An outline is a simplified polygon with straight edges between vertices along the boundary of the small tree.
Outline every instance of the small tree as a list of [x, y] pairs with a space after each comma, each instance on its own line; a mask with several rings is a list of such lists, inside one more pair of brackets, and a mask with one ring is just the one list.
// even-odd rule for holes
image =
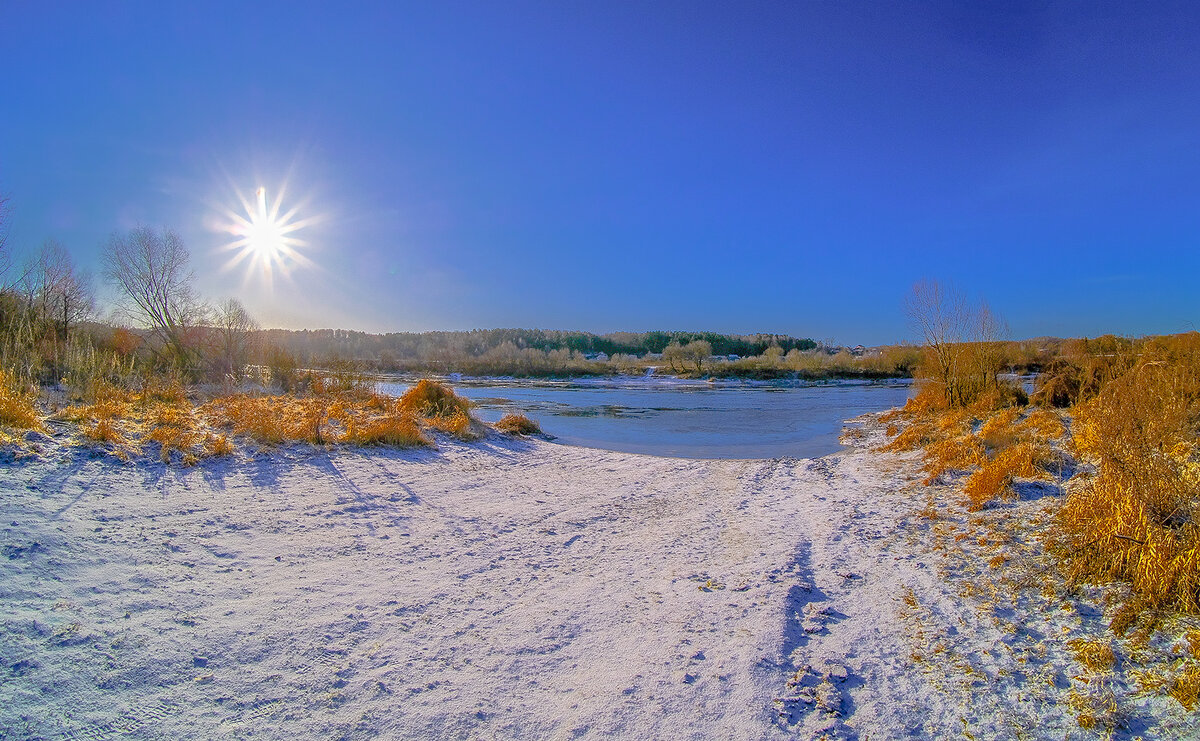
[[689, 343], [681, 349], [684, 358], [692, 360], [695, 364], [697, 375], [702, 374], [702, 370], [703, 362], [713, 354], [712, 344], [704, 340], [696, 340]]
[[11, 264], [11, 256], [7, 248], [8, 230], [11, 208], [9, 203], [10, 197], [6, 195], [0, 195], [0, 290], [10, 287], [4, 282]]
[[772, 344], [763, 351], [762, 356], [763, 360], [768, 367], [780, 367], [783, 363], [784, 352], [778, 344]]
[[975, 348], [975, 371], [984, 390], [995, 388], [999, 385], [998, 377], [1004, 368], [1004, 348], [1003, 339], [1008, 333], [1007, 323], [992, 311], [987, 304], [983, 302], [975, 314], [972, 331]]
[[162, 360], [188, 375], [195, 375], [200, 357], [199, 348], [190, 342], [191, 330], [203, 322], [205, 308], [192, 287], [193, 275], [189, 267], [189, 255], [180, 237], [173, 231], [165, 229], [160, 232], [140, 225], [125, 234], [114, 233], [106, 246], [103, 256], [105, 277], [124, 294], [125, 301], [120, 308], [131, 320], [150, 331], [157, 341], [152, 348]]
[[912, 292], [905, 302], [905, 309], [912, 324], [922, 337], [931, 359], [930, 375], [933, 381], [941, 385], [947, 402], [952, 406], [962, 403], [962, 395], [958, 383], [963, 341], [969, 324], [967, 303], [960, 292], [942, 286], [939, 282], [922, 280], [913, 286]]
[[662, 354], [663, 358], [670, 366], [673, 373], [679, 373], [680, 371], [676, 366], [677, 361], [682, 364], [683, 358], [683, 347], [677, 342], [672, 342], [664, 348]]
[[211, 361], [214, 376], [236, 382], [240, 379], [244, 368], [251, 361], [253, 333], [260, 329], [258, 325], [238, 300], [229, 298], [219, 304], [213, 311], [211, 323], [214, 335]]
[[66, 342], [72, 326], [87, 319], [93, 313], [95, 306], [95, 293], [90, 273], [78, 271], [66, 249], [57, 240], [51, 239], [46, 241], [25, 272], [25, 277], [30, 303], [40, 313], [40, 318], [52, 328], [55, 338], [60, 342]]
[[1004, 357], [1003, 335], [1008, 331], [1005, 322], [984, 304], [973, 310], [960, 292], [931, 281], [923, 281], [916, 284], [905, 306], [912, 324], [922, 334], [926, 349], [926, 360], [922, 365], [924, 374], [942, 389], [946, 403], [952, 406], [962, 406], [971, 403], [981, 394], [999, 387], [998, 376], [1003, 369]]

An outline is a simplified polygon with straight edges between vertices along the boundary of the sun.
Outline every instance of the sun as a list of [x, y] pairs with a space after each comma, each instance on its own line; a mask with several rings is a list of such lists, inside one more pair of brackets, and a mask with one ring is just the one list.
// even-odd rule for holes
[[252, 201], [239, 194], [241, 211], [232, 210], [226, 211], [222, 229], [235, 238], [223, 247], [233, 254], [224, 269], [230, 270], [245, 264], [247, 281], [258, 277], [269, 285], [275, 275], [288, 276], [295, 268], [312, 266], [312, 262], [301, 251], [308, 244], [295, 233], [314, 222], [313, 218], [297, 219], [298, 206], [281, 213], [285, 188], [281, 188], [279, 195], [273, 202], [269, 202], [265, 187], [259, 186]]
[[245, 232], [246, 246], [261, 260], [272, 262], [276, 260], [285, 244], [286, 233], [284, 224], [280, 223], [274, 215], [268, 213], [266, 203], [265, 187], [259, 187], [256, 192], [257, 209], [251, 218], [249, 225]]

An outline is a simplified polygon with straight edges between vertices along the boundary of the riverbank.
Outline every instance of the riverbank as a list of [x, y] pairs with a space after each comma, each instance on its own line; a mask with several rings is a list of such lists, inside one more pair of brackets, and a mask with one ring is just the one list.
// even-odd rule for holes
[[[1090, 673], [1066, 645], [1106, 637], [1104, 618], [1084, 594], [1004, 597], [1002, 556], [1021, 544], [978, 542], [1003, 531], [1004, 518], [1036, 518], [1054, 502], [1053, 491], [972, 516], [945, 508], [930, 515], [915, 454], [879, 454], [884, 432], [871, 415], [849, 432], [847, 452], [818, 459], [686, 460], [617, 453], [494, 436], [472, 444], [443, 438], [437, 451], [288, 448], [206, 460], [191, 468], [116, 461], [45, 441], [42, 456], [0, 466], [1, 582], [7, 612], [1, 637], [0, 728], [6, 738], [221, 737], [464, 737], [881, 738], [950, 736], [1087, 738], [1069, 701], [1076, 677]], [[1162, 737], [1195, 735], [1197, 724], [1170, 699], [1120, 696], [1127, 733]]]

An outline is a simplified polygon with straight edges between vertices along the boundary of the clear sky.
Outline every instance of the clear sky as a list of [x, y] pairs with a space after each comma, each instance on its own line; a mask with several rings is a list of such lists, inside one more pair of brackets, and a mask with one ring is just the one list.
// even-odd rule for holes
[[[53, 236], [93, 271], [108, 234], [140, 224], [172, 226], [190, 246], [199, 289], [211, 297], [236, 296], [267, 326], [393, 331], [518, 326], [597, 331], [671, 329], [785, 333], [869, 344], [912, 338], [899, 306], [914, 280], [949, 281], [1006, 317], [1015, 336], [1182, 332], [1200, 318], [1200, 8], [1195, 3], [899, 2], [592, 2], [118, 3], [3, 0], [0, 4], [0, 192], [11, 195], [10, 245], [29, 251]], [[281, 214], [294, 210], [303, 261], [270, 278], [244, 261], [230, 269], [229, 211], [262, 186], [271, 204], [286, 181]]]

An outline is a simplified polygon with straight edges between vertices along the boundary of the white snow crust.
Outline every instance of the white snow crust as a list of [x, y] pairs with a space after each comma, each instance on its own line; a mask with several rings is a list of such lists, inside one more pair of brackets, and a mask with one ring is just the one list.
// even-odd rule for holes
[[[7, 738], [568, 738], [613, 736], [638, 739], [911, 738], [1085, 738], [1073, 715], [1058, 702], [1072, 669], [1065, 653], [1018, 650], [1030, 637], [1089, 630], [1086, 615], [1030, 608], [1011, 632], [963, 600], [917, 525], [914, 458], [871, 452], [882, 434], [868, 422], [868, 433], [844, 453], [815, 460], [691, 460], [649, 457], [497, 437], [470, 444], [442, 440], [440, 451], [283, 449], [182, 468], [144, 461], [128, 464], [53, 444], [41, 458], [0, 465], [0, 736]], [[1194, 723], [1163, 705], [1155, 711], [1167, 735], [1195, 733]]]

